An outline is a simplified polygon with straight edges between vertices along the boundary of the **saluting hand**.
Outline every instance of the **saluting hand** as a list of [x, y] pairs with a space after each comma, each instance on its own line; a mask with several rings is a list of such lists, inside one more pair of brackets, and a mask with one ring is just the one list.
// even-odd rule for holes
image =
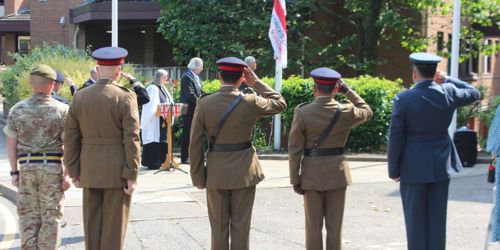
[[436, 70], [435, 76], [434, 77], [434, 81], [438, 84], [442, 84], [446, 81], [447, 75], [443, 72], [439, 70]]
[[337, 84], [339, 87], [339, 92], [343, 94], [347, 94], [350, 90], [351, 91], [350, 87], [341, 79], [340, 78], [337, 82]]
[[247, 67], [248, 68], [245, 68], [243, 73], [245, 81], [245, 84], [250, 87], [254, 88], [256, 83], [259, 79], [257, 75], [256, 75], [254, 71]]
[[76, 86], [75, 82], [70, 78], [66, 77], [66, 80], [70, 86]]
[[135, 79], [135, 77], [129, 73], [123, 72], [121, 72], [121, 75], [126, 78], [126, 79], [130, 81], [130, 80]]
[[137, 184], [136, 180], [127, 180], [127, 187], [124, 187], [124, 193], [128, 195], [133, 195], [131, 194], [135, 191]]

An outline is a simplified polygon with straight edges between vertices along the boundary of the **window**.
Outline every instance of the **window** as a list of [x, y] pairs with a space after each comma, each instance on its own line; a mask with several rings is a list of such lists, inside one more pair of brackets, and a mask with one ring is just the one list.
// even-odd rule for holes
[[[489, 55], [485, 54], [484, 56], [483, 54], [483, 72], [484, 74], [488, 74], [491, 73], [491, 55]], [[492, 40], [488, 40], [490, 39], [486, 40], [485, 39], [484, 45], [488, 46], [492, 45]]]
[[478, 70], [478, 66], [479, 62], [477, 57], [471, 57], [467, 60], [466, 65], [466, 72], [469, 74], [477, 74]]
[[444, 43], [444, 33], [442, 32], [438, 32], [437, 35], [437, 48], [438, 52], [444, 51], [443, 50], [445, 46]]
[[468, 73], [470, 75], [477, 74], [479, 71], [479, 63], [478, 54], [477, 54], [479, 50], [476, 45], [469, 43], [467, 45], [467, 53], [472, 53], [468, 60], [466, 62], [466, 69], [465, 67], [466, 73]]
[[29, 53], [31, 48], [30, 45], [30, 36], [19, 36], [18, 39], [18, 52], [21, 54], [27, 54]]

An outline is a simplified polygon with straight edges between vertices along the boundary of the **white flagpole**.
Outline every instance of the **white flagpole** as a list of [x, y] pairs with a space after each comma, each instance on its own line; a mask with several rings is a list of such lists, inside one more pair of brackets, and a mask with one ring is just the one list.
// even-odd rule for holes
[[[276, 114], [274, 117], [274, 150], [279, 151], [281, 148], [281, 118], [280, 114]], [[282, 77], [282, 67], [281, 60], [279, 59], [277, 60], [276, 61], [276, 65], [275, 86], [275, 90], [279, 93], [281, 93]]]
[[[459, 48], [460, 36], [461, 14], [461, 0], [454, 0], [453, 20], [452, 43], [450, 75], [451, 77], [458, 78], [459, 60]], [[455, 111], [450, 125], [448, 130], [451, 138], [453, 138], [454, 133], [456, 129], [457, 123], [457, 112]]]
[[118, 0], [112, 0], [112, 47], [118, 47]]

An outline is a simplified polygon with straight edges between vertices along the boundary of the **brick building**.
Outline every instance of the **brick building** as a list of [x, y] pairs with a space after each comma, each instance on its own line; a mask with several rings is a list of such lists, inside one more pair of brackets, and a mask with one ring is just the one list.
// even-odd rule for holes
[[[8, 53], [17, 52], [28, 53], [32, 46], [37, 46], [46, 43], [54, 43], [63, 44], [70, 47], [95, 49], [101, 47], [111, 45], [111, 1], [101, 0], [6, 0], [0, 2], [5, 8], [4, 16], [0, 20], [0, 36], [2, 37], [0, 61], [7, 64], [15, 63]], [[173, 65], [171, 52], [173, 47], [156, 32], [157, 26], [156, 21], [160, 14], [160, 6], [158, 1], [127, 1], [119, 0], [119, 45], [129, 51], [128, 60], [135, 64], [157, 66], [166, 66]]]
[[[482, 104], [484, 110], [488, 107], [488, 101], [493, 97], [500, 96], [500, 52], [497, 51], [494, 55], [479, 54], [476, 58], [471, 58], [459, 64], [459, 78], [472, 83], [477, 86], [483, 86], [487, 88], [486, 97]], [[428, 25], [424, 26], [426, 35], [437, 37], [437, 41], [429, 47], [429, 52], [436, 53], [442, 51], [446, 48], [447, 44], [451, 44], [452, 32], [452, 18], [451, 14], [448, 16], [428, 16], [426, 21]], [[483, 44], [500, 44], [500, 29], [497, 27], [475, 27], [485, 34]], [[487, 133], [487, 124], [480, 124], [479, 119], [469, 120], [467, 126], [477, 131], [484, 138]], [[438, 65], [441, 71], [449, 72], [450, 66], [450, 59]]]

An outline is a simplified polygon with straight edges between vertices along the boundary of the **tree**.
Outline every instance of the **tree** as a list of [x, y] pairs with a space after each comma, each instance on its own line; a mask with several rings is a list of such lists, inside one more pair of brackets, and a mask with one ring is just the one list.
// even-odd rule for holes
[[[449, 14], [452, 8], [450, 1], [442, 0], [287, 0], [287, 25], [288, 29], [289, 67], [286, 73], [297, 73], [307, 71], [319, 65], [333, 67], [346, 66], [355, 70], [357, 74], [375, 74], [376, 66], [382, 63], [379, 57], [379, 50], [382, 43], [391, 39], [400, 41], [402, 47], [414, 52], [424, 50], [438, 38], [421, 32], [425, 18], [430, 15]], [[272, 51], [268, 35], [269, 23], [273, 0], [237, 0], [233, 1], [203, 0], [184, 1], [180, 0], [161, 0], [163, 8], [162, 15], [159, 20], [159, 30], [174, 46], [174, 54], [176, 62], [185, 64], [190, 57], [197, 55], [202, 57], [211, 65], [219, 57], [232, 55], [242, 57], [252, 55], [258, 58], [260, 66], [266, 67], [268, 73], [272, 72]], [[461, 61], [476, 55], [480, 51], [489, 55], [500, 49], [500, 45], [496, 44], [484, 45], [482, 27], [492, 26], [498, 28], [500, 21], [500, 0], [462, 0], [462, 15], [464, 24], [461, 34]], [[445, 47], [439, 54], [447, 58], [451, 51]], [[325, 15], [327, 21], [316, 16]]]
[[[431, 43], [437, 41], [437, 36], [427, 36], [421, 32], [421, 25], [426, 16], [433, 15], [449, 15], [452, 8], [451, 1], [435, 0], [339, 0], [335, 1], [325, 0], [318, 0], [315, 4], [318, 11], [323, 12], [346, 28], [352, 30], [351, 34], [338, 39], [339, 43], [344, 43], [343, 51], [356, 50], [356, 56], [345, 62], [359, 73], [374, 74], [376, 65], [380, 62], [378, 53], [381, 42], [395, 37], [399, 38], [403, 47], [413, 52], [425, 50]], [[484, 35], [479, 27], [498, 26], [500, 19], [499, 8], [500, 10], [500, 0], [462, 0], [462, 21], [468, 25], [462, 26], [461, 35], [461, 61], [476, 55], [480, 51], [487, 54], [491, 54], [500, 49], [498, 44], [485, 45], [482, 43]], [[451, 45], [439, 53], [445, 57], [449, 57]], [[339, 47], [331, 52], [327, 50], [323, 53], [335, 55], [339, 55]]]
[[[199, 56], [203, 58], [206, 66], [211, 67], [218, 58], [228, 56], [234, 56], [242, 58], [250, 55], [257, 58], [260, 68], [266, 68], [269, 73], [272, 68], [273, 51], [268, 37], [268, 33], [273, 1], [253, 0], [222, 1], [218, 0], [195, 0], [191, 1], [177, 0], [160, 0], [163, 10], [160, 18], [158, 31], [162, 33], [168, 41], [172, 42], [174, 49], [174, 60], [185, 65], [192, 56]], [[307, 39], [304, 32], [312, 23], [309, 18], [310, 14], [310, 0], [287, 1], [287, 17], [288, 39], [295, 42], [289, 42], [288, 48], [289, 58], [300, 58], [301, 50], [301, 45], [296, 42]], [[289, 67], [297, 69], [302, 65], [300, 60], [290, 60]]]

